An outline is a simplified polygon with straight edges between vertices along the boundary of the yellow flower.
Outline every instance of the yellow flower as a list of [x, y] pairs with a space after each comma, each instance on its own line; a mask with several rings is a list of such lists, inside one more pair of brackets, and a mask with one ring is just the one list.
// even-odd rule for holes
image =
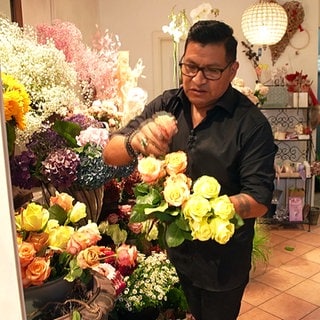
[[210, 225], [208, 224], [207, 219], [203, 219], [198, 222], [194, 221], [190, 221], [191, 234], [193, 238], [201, 241], [206, 241], [212, 238], [212, 229]]
[[215, 198], [219, 195], [221, 187], [217, 180], [213, 177], [207, 176], [208, 175], [203, 175], [195, 181], [193, 188], [193, 190], [194, 194], [198, 194], [208, 199]]
[[49, 246], [54, 249], [57, 249], [64, 250], [67, 248], [67, 244], [71, 236], [74, 232], [74, 228], [70, 226], [58, 226], [57, 228], [51, 229], [50, 233], [49, 234]]
[[25, 88], [21, 83], [11, 76], [2, 72], [1, 75], [3, 86], [3, 97], [5, 116], [6, 121], [10, 121], [13, 120], [19, 129], [23, 130], [25, 127], [25, 115], [29, 110], [31, 101], [27, 92]]
[[[166, 181], [165, 182], [165, 186], [163, 191], [163, 195], [166, 202], [170, 205], [177, 207], [182, 205], [188, 198], [190, 194], [190, 188], [188, 184], [187, 185], [187, 177], [185, 175], [181, 174], [180, 175], [167, 177]], [[183, 178], [183, 176], [186, 177], [186, 179]]]
[[183, 213], [186, 219], [189, 220], [193, 220], [199, 222], [205, 217], [207, 216], [211, 209], [210, 202], [206, 199], [200, 195], [196, 194], [192, 194], [188, 200], [187, 200], [183, 206]]
[[17, 228], [20, 229], [27, 231], [39, 231], [43, 229], [47, 223], [49, 218], [49, 211], [42, 207], [42, 206], [35, 203], [29, 203], [26, 208], [22, 211], [21, 215], [16, 216], [16, 220]]
[[185, 172], [187, 165], [187, 158], [186, 153], [185, 153], [181, 151], [177, 151], [179, 152], [174, 152], [170, 153], [165, 156], [165, 162], [166, 170], [169, 175], [181, 173]]
[[224, 220], [220, 218], [214, 218], [210, 223], [212, 230], [213, 237], [211, 238], [213, 239], [220, 244], [226, 244], [230, 239], [234, 233], [235, 229], [235, 225], [227, 220]]
[[76, 202], [76, 203], [72, 208], [70, 214], [70, 218], [69, 218], [72, 223], [76, 223], [77, 222], [81, 219], [86, 217], [87, 216], [86, 211], [86, 206], [85, 204], [80, 202]]
[[219, 197], [210, 201], [211, 206], [214, 210], [214, 214], [224, 220], [229, 220], [233, 218], [235, 214], [235, 211], [233, 203], [232, 203], [227, 195], [223, 195]]

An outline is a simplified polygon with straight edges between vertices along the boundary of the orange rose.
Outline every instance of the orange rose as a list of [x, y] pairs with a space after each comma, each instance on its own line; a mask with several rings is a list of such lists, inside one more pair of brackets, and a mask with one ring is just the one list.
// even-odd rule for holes
[[29, 264], [30, 264], [33, 259], [35, 258], [36, 252], [36, 251], [33, 244], [28, 242], [23, 241], [19, 246], [18, 244], [18, 253], [21, 267], [25, 267]]
[[50, 261], [43, 257], [36, 257], [27, 267], [25, 272], [27, 280], [28, 279], [29, 279], [31, 284], [37, 286], [42, 285], [45, 280], [50, 276], [51, 269], [50, 268]]
[[85, 249], [78, 254], [77, 259], [77, 263], [80, 268], [83, 269], [94, 267], [100, 264], [100, 248], [97, 246], [92, 246], [92, 247]]
[[72, 209], [73, 205], [73, 202], [74, 198], [68, 194], [66, 193], [59, 193], [57, 190], [56, 192], [56, 196], [54, 197], [50, 197], [50, 206], [57, 205], [58, 205], [63, 208], [66, 212], [68, 212]]
[[173, 152], [166, 155], [165, 158], [165, 162], [166, 170], [169, 175], [181, 173], [184, 173], [186, 169], [187, 165], [187, 157], [185, 152], [181, 151], [176, 151], [178, 152]]
[[36, 251], [39, 252], [40, 250], [48, 245], [48, 241], [49, 237], [48, 233], [44, 232], [40, 233], [32, 232], [30, 232], [29, 237], [28, 235], [27, 241], [33, 244]]

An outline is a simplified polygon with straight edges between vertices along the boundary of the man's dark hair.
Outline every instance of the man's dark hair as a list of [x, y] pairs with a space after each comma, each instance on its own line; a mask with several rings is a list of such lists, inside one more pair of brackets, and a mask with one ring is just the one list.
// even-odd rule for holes
[[237, 41], [233, 35], [233, 29], [228, 25], [223, 22], [215, 20], [200, 20], [193, 25], [189, 30], [185, 45], [184, 52], [185, 52], [189, 42], [194, 42], [199, 43], [203, 45], [212, 44], [224, 44], [226, 51], [226, 58], [228, 62], [236, 61], [237, 51]]

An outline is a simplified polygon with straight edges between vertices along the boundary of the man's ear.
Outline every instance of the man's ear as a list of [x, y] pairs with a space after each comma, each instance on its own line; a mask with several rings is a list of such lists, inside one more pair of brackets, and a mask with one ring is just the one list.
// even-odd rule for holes
[[235, 61], [232, 65], [230, 69], [231, 69], [231, 75], [232, 79], [231, 80], [236, 76], [238, 68], [239, 68], [239, 62], [237, 61]]

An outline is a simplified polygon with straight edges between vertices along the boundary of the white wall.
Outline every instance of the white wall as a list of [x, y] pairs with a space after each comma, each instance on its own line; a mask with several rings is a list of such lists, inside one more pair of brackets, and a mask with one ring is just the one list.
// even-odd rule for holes
[[[140, 82], [149, 93], [150, 98], [160, 92], [155, 92], [154, 76], [153, 45], [153, 33], [158, 31], [160, 34], [162, 25], [168, 24], [168, 16], [174, 6], [176, 10], [186, 9], [188, 13], [201, 2], [197, 0], [191, 0], [187, 1], [181, 0], [137, 0], [133, 1], [123, 0], [99, 0], [100, 6], [100, 21], [101, 27], [108, 28], [121, 37], [123, 50], [130, 50], [130, 60], [133, 64], [140, 56], [146, 66], [145, 71], [146, 79]], [[309, 0], [302, 1], [305, 13], [305, 19], [303, 26], [310, 34], [310, 42], [306, 49], [300, 50], [298, 56], [293, 48], [287, 47], [285, 51], [276, 64], [276, 66], [281, 66], [288, 63], [290, 67], [290, 72], [301, 71], [308, 74], [310, 78], [314, 80], [314, 88], [316, 88], [317, 76], [317, 63], [318, 27], [319, 1]], [[234, 1], [230, 0], [217, 0], [213, 1], [207, 1], [220, 10], [220, 14], [217, 18], [231, 25], [234, 29], [235, 35], [239, 42], [245, 40], [241, 30], [241, 16], [245, 9], [259, 1], [249, 0]], [[238, 75], [243, 78], [251, 87], [254, 83], [255, 79], [254, 71], [249, 61], [242, 52], [243, 47], [239, 43], [238, 58], [240, 62], [240, 68]], [[295, 44], [299, 46], [304, 44], [306, 40], [303, 33], [295, 35]], [[271, 65], [270, 54], [269, 48], [263, 54], [261, 62]], [[286, 1], [279, 1], [277, 2], [282, 4]]]
[[[146, 78], [140, 80], [140, 85], [147, 90], [150, 100], [170, 85], [171, 73], [172, 71], [168, 65], [171, 60], [171, 42], [169, 36], [162, 33], [161, 28], [169, 23], [168, 16], [174, 6], [176, 12], [184, 8], [188, 13], [202, 2], [195, 0], [109, 0], [22, 0], [24, 13], [23, 15], [24, 23], [34, 25], [40, 22], [50, 22], [50, 18], [57, 18], [74, 22], [82, 32], [85, 40], [89, 45], [96, 23], [102, 30], [107, 29], [112, 33], [119, 36], [122, 44], [121, 49], [130, 51], [130, 63], [132, 67], [141, 57], [145, 66], [144, 73]], [[314, 82], [314, 88], [316, 92], [317, 84], [318, 27], [319, 23], [320, 1], [308, 0], [302, 0], [305, 13], [305, 18], [302, 26], [310, 33], [310, 41], [307, 47], [296, 54], [296, 50], [289, 46], [277, 62], [275, 67], [289, 64], [289, 72], [302, 71], [307, 74]], [[220, 9], [220, 14], [217, 19], [222, 20], [231, 25], [239, 42], [238, 57], [240, 64], [238, 76], [244, 79], [248, 85], [253, 86], [256, 78], [252, 65], [242, 52], [243, 48], [240, 42], [245, 39], [241, 30], [241, 17], [246, 8], [258, 1], [251, 0], [219, 0], [209, 1], [213, 7]], [[304, 45], [308, 39], [305, 32], [297, 32], [292, 40], [295, 45], [299, 47]], [[272, 67], [269, 48], [263, 54], [261, 62]], [[284, 4], [286, 0], [279, 0], [278, 4]], [[162, 43], [163, 38], [170, 40]]]

